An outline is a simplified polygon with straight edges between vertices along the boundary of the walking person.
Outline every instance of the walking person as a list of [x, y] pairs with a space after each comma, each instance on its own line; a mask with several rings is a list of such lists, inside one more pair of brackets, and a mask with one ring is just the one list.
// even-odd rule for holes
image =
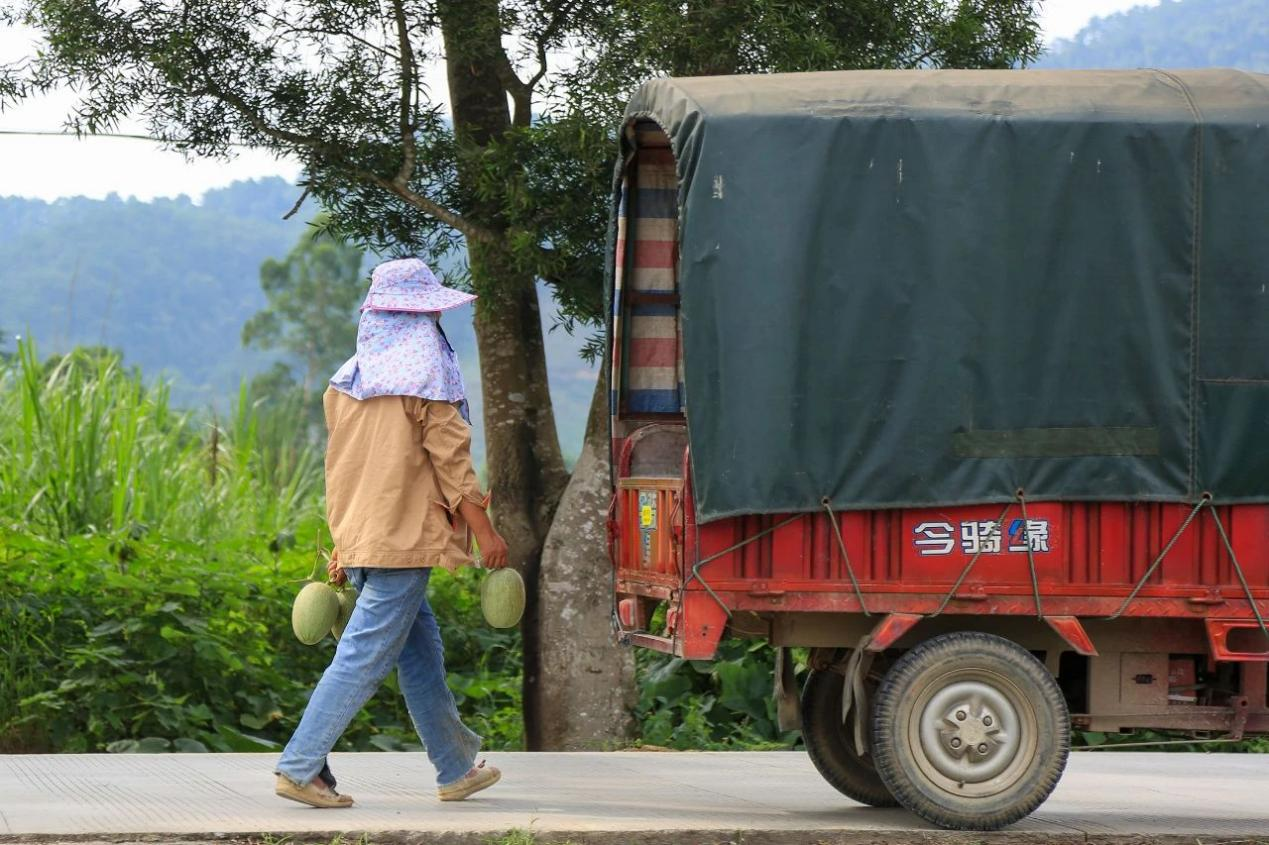
[[424, 262], [413, 258], [385, 262], [376, 267], [359, 322], [356, 353], [332, 378], [322, 400], [329, 435], [325, 466], [328, 521], [335, 547], [329, 571], [333, 583], [351, 582], [360, 595], [331, 662], [313, 693], [298, 726], [276, 766], [276, 795], [319, 808], [351, 807], [353, 798], [338, 793], [326, 757], [349, 723], [394, 667], [414, 726], [436, 771], [440, 800], [461, 800], [496, 783], [500, 770], [475, 761], [482, 739], [463, 724], [446, 683], [440, 632], [426, 596], [432, 567], [456, 568], [470, 563], [473, 534], [487, 568], [500, 568], [507, 564], [507, 547], [487, 517], [488, 498], [481, 493], [470, 455], [470, 417], [458, 361], [440, 326], [439, 313], [471, 301], [475, 296], [441, 286]]

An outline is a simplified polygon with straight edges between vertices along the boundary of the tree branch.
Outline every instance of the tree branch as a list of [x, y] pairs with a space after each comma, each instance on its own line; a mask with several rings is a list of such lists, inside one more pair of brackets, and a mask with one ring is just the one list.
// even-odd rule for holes
[[565, 0], [556, 7], [551, 19], [536, 41], [536, 46], [538, 61], [538, 70], [527, 84], [530, 89], [534, 89], [545, 75], [548, 69], [547, 54], [548, 45], [552, 39], [556, 37], [576, 4], [576, 0]]
[[512, 98], [515, 105], [513, 119], [513, 124], [517, 126], [529, 126], [531, 122], [532, 94], [533, 90], [531, 86], [520, 79], [504, 49], [500, 49], [496, 68], [498, 77], [502, 86]]
[[402, 186], [407, 186], [413, 174], [416, 158], [416, 142], [412, 117], [412, 108], [416, 71], [413, 53], [410, 45], [408, 24], [402, 0], [393, 0], [392, 5], [397, 30], [399, 61], [401, 72], [401, 87], [399, 109], [399, 126], [402, 144], [402, 161], [400, 169], [394, 181]]
[[387, 179], [367, 170], [356, 168], [352, 172], [356, 177], [370, 183], [387, 191], [463, 234], [467, 240], [491, 244], [499, 241], [499, 235], [492, 230], [471, 221], [418, 193], [394, 179]]
[[[389, 179], [362, 168], [352, 167], [349, 171], [359, 179], [386, 190], [463, 234], [469, 240], [490, 243], [498, 241], [498, 235], [490, 229], [471, 222], [457, 213], [410, 189], [407, 184], [395, 178]], [[333, 159], [347, 161], [343, 151], [323, 139], [273, 127], [239, 95], [219, 88], [207, 75], [203, 68], [204, 93], [219, 100], [239, 113], [253, 128], [270, 138], [306, 148]]]
[[304, 190], [293, 206], [282, 218], [284, 220], [288, 220], [294, 216], [298, 212], [306, 198], [310, 195], [311, 189], [310, 187], [305, 187]]
[[360, 44], [394, 61], [399, 60], [397, 54], [387, 47], [375, 43], [348, 30], [338, 30], [314, 26], [299, 26], [267, 11], [263, 11], [265, 18], [271, 21], [283, 31], [295, 35], [321, 35], [347, 38]]
[[545, 76], [548, 69], [548, 45], [558, 34], [576, 4], [576, 0], [565, 0], [556, 6], [549, 21], [534, 42], [538, 65], [536, 72], [527, 82], [520, 78], [505, 51], [500, 49], [497, 70], [500, 83], [511, 97], [515, 105], [513, 124], [517, 126], [530, 126], [532, 118], [532, 98], [536, 87]]
[[916, 69], [920, 67], [920, 63], [932, 57], [939, 49], [939, 45], [936, 44], [913, 58], [907, 60], [905, 67], [908, 69]]
[[243, 98], [237, 93], [223, 89], [209, 77], [205, 65], [199, 69], [202, 73], [202, 87], [190, 92], [212, 97], [236, 112], [251, 126], [265, 136], [281, 142], [316, 150], [331, 150], [330, 143], [318, 137], [297, 133], [272, 126]]

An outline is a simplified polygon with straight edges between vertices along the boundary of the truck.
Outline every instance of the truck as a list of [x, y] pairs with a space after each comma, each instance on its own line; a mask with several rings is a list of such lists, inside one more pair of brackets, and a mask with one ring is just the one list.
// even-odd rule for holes
[[[1035, 811], [1058, 783], [1076, 730], [1102, 732], [1154, 729], [1229, 741], [1269, 731], [1269, 169], [1269, 76], [1234, 71], [907, 70], [653, 79], [634, 92], [623, 122], [613, 188], [609, 275], [613, 495], [609, 521], [615, 633], [622, 643], [707, 662], [725, 637], [764, 638], [775, 650], [774, 690], [782, 727], [800, 727], [810, 761], [835, 789], [866, 806], [902, 806], [941, 828], [997, 830]], [[799, 691], [792, 648], [810, 667]]]

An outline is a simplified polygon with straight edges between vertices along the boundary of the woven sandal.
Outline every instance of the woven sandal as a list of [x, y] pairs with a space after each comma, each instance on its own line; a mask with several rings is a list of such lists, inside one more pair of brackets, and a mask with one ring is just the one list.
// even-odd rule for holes
[[487, 766], [483, 759], [479, 764], [466, 774], [463, 778], [452, 784], [438, 788], [438, 796], [441, 801], [461, 801], [480, 791], [497, 783], [501, 775], [500, 770], [492, 766]]
[[344, 808], [352, 806], [354, 802], [351, 796], [341, 795], [318, 778], [301, 787], [283, 775], [278, 775], [275, 787], [275, 795], [316, 808]]

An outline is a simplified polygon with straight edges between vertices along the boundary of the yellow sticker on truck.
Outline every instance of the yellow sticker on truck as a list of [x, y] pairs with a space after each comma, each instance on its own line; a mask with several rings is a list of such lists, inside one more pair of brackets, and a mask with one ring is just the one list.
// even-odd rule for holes
[[654, 491], [639, 491], [640, 528], [650, 528], [654, 526], [656, 522], [656, 495]]

